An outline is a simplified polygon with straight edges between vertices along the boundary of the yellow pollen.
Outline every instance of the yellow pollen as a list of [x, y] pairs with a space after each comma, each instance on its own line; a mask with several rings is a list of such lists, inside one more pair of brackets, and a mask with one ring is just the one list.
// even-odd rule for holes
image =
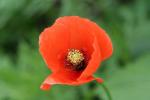
[[68, 61], [75, 66], [79, 65], [84, 59], [84, 57], [83, 52], [82, 54], [79, 50], [75, 49], [70, 49], [72, 50], [69, 50], [67, 57], [67, 61]]

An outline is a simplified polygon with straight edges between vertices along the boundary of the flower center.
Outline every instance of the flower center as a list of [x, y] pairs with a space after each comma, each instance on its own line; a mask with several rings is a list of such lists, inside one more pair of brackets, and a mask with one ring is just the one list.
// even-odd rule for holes
[[73, 66], [77, 66], [81, 64], [85, 58], [84, 57], [83, 53], [81, 52], [79, 51], [81, 50], [74, 49], [70, 49], [67, 55], [67, 61], [73, 65]]

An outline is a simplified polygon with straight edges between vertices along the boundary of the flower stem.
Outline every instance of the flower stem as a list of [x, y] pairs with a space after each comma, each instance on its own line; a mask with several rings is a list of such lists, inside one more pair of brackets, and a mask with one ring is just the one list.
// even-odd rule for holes
[[111, 94], [109, 90], [105, 84], [103, 82], [101, 85], [105, 91], [108, 98], [108, 100], [112, 100]]

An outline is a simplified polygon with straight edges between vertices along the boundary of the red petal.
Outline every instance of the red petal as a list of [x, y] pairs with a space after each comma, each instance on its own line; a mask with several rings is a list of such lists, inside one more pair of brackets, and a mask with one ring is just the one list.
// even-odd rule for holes
[[68, 33], [65, 28], [60, 25], [54, 25], [49, 28], [46, 28], [41, 34], [39, 39], [40, 51], [45, 61], [50, 69], [54, 72], [58, 71], [60, 67], [61, 67], [65, 66], [62, 64], [60, 55], [62, 55], [67, 51], [69, 44], [69, 35], [66, 33]]
[[[85, 18], [81, 18], [77, 16], [64, 16], [66, 17], [62, 17], [58, 19], [57, 20], [58, 23], [62, 23], [69, 26], [68, 29], [70, 29], [71, 33], [73, 33], [73, 35], [77, 35], [85, 37], [88, 34], [86, 33], [90, 34], [94, 34], [96, 37], [98, 41], [101, 52], [102, 60], [104, 60], [108, 58], [112, 55], [113, 49], [112, 43], [111, 40], [105, 31], [95, 23]], [[75, 42], [78, 47], [81, 43], [80, 41], [78, 42], [75, 41]], [[77, 29], [78, 27], [78, 31]]]
[[64, 67], [64, 63], [62, 63], [62, 57], [67, 51], [67, 49], [71, 49], [72, 48], [81, 50], [80, 49], [86, 50], [85, 51], [87, 52], [88, 56], [92, 54], [93, 50], [92, 44], [94, 39], [94, 35], [90, 33], [92, 33], [90, 28], [87, 28], [87, 23], [86, 23], [78, 17], [74, 16], [76, 17], [71, 16], [73, 17], [64, 17], [57, 19], [54, 25], [49, 28], [45, 29], [44, 32], [41, 33], [39, 41], [40, 47], [40, 51], [45, 60], [45, 61], [50, 69], [54, 72], [58, 71], [60, 67]]
[[63, 57], [61, 56], [65, 56], [64, 54], [66, 53], [68, 49], [73, 49], [71, 48], [78, 49], [82, 49], [86, 51], [88, 55], [91, 55], [93, 48], [91, 44], [93, 43], [93, 39], [94, 37], [92, 33], [91, 35], [91, 30], [87, 28], [87, 24], [85, 22], [84, 24], [82, 20], [79, 20], [79, 17], [64, 17], [57, 19], [54, 25], [49, 28], [46, 29], [41, 33], [39, 41], [40, 49], [40, 51], [45, 61], [48, 65], [49, 68], [54, 72], [58, 71], [60, 69], [58, 68], [64, 67], [64, 63], [61, 61]]
[[95, 39], [93, 44], [93, 48], [94, 48], [93, 52], [91, 56], [91, 59], [90, 59], [88, 64], [84, 71], [83, 71], [78, 79], [79, 80], [83, 79], [92, 75], [93, 73], [94, 75], [94, 73], [98, 68], [100, 66], [101, 60], [101, 56], [99, 47], [97, 43], [97, 39]]
[[87, 49], [89, 55], [90, 54], [91, 54], [93, 50], [92, 46], [90, 45], [92, 44], [94, 39], [94, 35], [91, 33], [91, 29], [88, 28], [86, 23], [83, 23], [83, 20], [80, 20], [82, 19], [76, 16], [67, 16], [69, 17], [65, 16], [67, 17], [62, 17], [56, 20], [56, 23], [61, 24], [63, 24], [68, 30], [70, 34], [69, 35], [69, 41], [70, 39], [69, 44], [70, 44], [69, 46], [70, 48], [81, 49], [81, 48], [83, 49]]
[[49, 75], [43, 83], [40, 88], [44, 90], [48, 90], [52, 85], [58, 84], [69, 85], [76, 86], [84, 84], [89, 82], [95, 80], [100, 83], [101, 83], [104, 81], [100, 78], [95, 78], [92, 76], [90, 76], [84, 79], [80, 80], [76, 81], [78, 80], [71, 80], [73, 79], [67, 80], [61, 75], [61, 74], [60, 72], [58, 77], [58, 73], [54, 73], [54, 74]]
[[[48, 65], [48, 66], [53, 72], [53, 74], [48, 77], [44, 82], [42, 86], [43, 90], [45, 87], [45, 89], [49, 88], [50, 85], [55, 84], [61, 84], [76, 85], [80, 84], [85, 83], [93, 79], [89, 77], [97, 70], [102, 59], [103, 60], [109, 57], [112, 53], [112, 45], [110, 40], [107, 34], [100, 28], [94, 23], [90, 21], [89, 20], [74, 16], [70, 16], [72, 17], [64, 17], [57, 19], [55, 23], [52, 27], [48, 28], [43, 32], [42, 33], [40, 37], [40, 51], [45, 60]], [[63, 54], [67, 52], [67, 50], [72, 48], [77, 49], [83, 49], [87, 51], [88, 55], [91, 55], [91, 58], [85, 70], [81, 73], [70, 72], [66, 71], [64, 63], [62, 63], [61, 59]], [[58, 70], [62, 69], [61, 70], [61, 71]]]
[[92, 27], [95, 29], [97, 28], [97, 30], [95, 30], [95, 32], [97, 36], [96, 36], [100, 45], [100, 48], [102, 56], [102, 60], [104, 60], [108, 58], [112, 55], [113, 49], [112, 43], [109, 37], [104, 30], [100, 28], [95, 24], [96, 25]]
[[98, 41], [101, 52], [102, 60], [104, 60], [108, 58], [112, 55], [113, 49], [112, 43], [111, 40], [106, 32], [100, 27], [95, 23], [90, 21], [91, 20], [85, 19], [84, 19], [86, 23], [87, 21], [87, 23], [93, 32], [95, 34]]

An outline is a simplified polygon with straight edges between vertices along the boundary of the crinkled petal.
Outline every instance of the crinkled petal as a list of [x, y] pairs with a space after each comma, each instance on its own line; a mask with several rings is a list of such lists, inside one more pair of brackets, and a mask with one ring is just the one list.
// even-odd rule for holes
[[39, 48], [40, 52], [49, 68], [54, 72], [58, 71], [60, 67], [63, 67], [64, 65], [61, 60], [62, 60], [61, 57], [66, 51], [67, 53], [67, 50], [69, 46], [69, 37], [68, 33], [69, 34], [65, 28], [59, 24], [60, 25], [54, 25], [50, 27], [45, 29], [41, 34], [39, 38]]
[[91, 30], [87, 28], [86, 23], [83, 23], [83, 21], [79, 20], [79, 17], [63, 17], [58, 19], [57, 19], [55, 23], [50, 27], [45, 29], [41, 34], [39, 39], [40, 51], [45, 61], [50, 69], [54, 72], [58, 71], [60, 67], [64, 67], [64, 66], [62, 62], [64, 54], [66, 53], [68, 49], [77, 49], [86, 51], [89, 57], [92, 54], [93, 50], [92, 44], [94, 39], [94, 35], [92, 33], [91, 35]]
[[[112, 55], [113, 49], [112, 43], [111, 40], [106, 32], [99, 26], [95, 23], [85, 18], [81, 18], [77, 16], [64, 16], [66, 17], [61, 17], [57, 20], [59, 24], [60, 23], [63, 23], [69, 26], [73, 26], [73, 24], [76, 28], [69, 27], [70, 31], [75, 33], [76, 36], [76, 34], [79, 35], [83, 35], [84, 38], [87, 34], [87, 33], [90, 34], [88, 33], [95, 35], [98, 41], [99, 46], [101, 51], [102, 60], [104, 60], [108, 58]], [[76, 42], [76, 45], [80, 45], [81, 44], [77, 44], [82, 42]], [[80, 29], [78, 30], [77, 31], [77, 26]], [[79, 24], [74, 24], [77, 23]]]
[[81, 74], [78, 79], [79, 80], [83, 79], [90, 76], [95, 73], [98, 68], [99, 68], [101, 61], [101, 54], [100, 49], [97, 43], [97, 39], [95, 38], [93, 45], [94, 50], [93, 51], [92, 56], [91, 54], [91, 59], [89, 61], [87, 66]]
[[[50, 88], [51, 85], [55, 84], [74, 85], [78, 85], [83, 84], [89, 82], [93, 80], [98, 80], [96, 81], [101, 82], [103, 81], [99, 78], [95, 78], [91, 76], [95, 73], [98, 68], [101, 62], [102, 61], [106, 59], [111, 55], [113, 50], [111, 41], [109, 37], [104, 30], [99, 27], [95, 23], [88, 20], [84, 18], [82, 18], [75, 16], [65, 16], [67, 17], [62, 17], [56, 20], [56, 21], [52, 27], [45, 29], [40, 36], [39, 45], [40, 43], [40, 51], [44, 59], [48, 66], [52, 71], [53, 73], [46, 78], [46, 79], [41, 86], [42, 89], [46, 89]], [[64, 60], [66, 60], [62, 57], [64, 56], [68, 49], [83, 49], [88, 55], [90, 59], [89, 59], [87, 67], [81, 72], [76, 72], [67, 69], [63, 61]]]
[[87, 54], [91, 54], [93, 50], [92, 46], [91, 46], [94, 40], [94, 36], [91, 32], [91, 28], [90, 30], [87, 26], [87, 22], [86, 24], [83, 20], [82, 21], [80, 17], [76, 16], [64, 16], [66, 17], [61, 17], [56, 20], [56, 23], [64, 25], [64, 28], [65, 26], [67, 30], [68, 28], [69, 34], [69, 47], [71, 48], [80, 49], [78, 50], [83, 49], [84, 49], [89, 53]]
[[75, 81], [76, 80], [67, 80], [61, 77], [59, 77], [58, 78], [57, 73], [49, 75], [46, 79], [42, 84], [40, 88], [43, 90], [47, 90], [51, 88], [52, 85], [60, 84], [63, 85], [69, 85], [76, 86], [84, 84], [89, 82], [95, 80], [99, 83], [102, 83], [104, 81], [100, 78], [96, 78], [92, 76], [90, 76], [84, 79]]
[[100, 48], [102, 56], [102, 61], [107, 59], [112, 55], [113, 49], [112, 43], [109, 37], [106, 32], [95, 24], [96, 25], [92, 27], [95, 28], [97, 28], [97, 30], [95, 30], [95, 32], [99, 45], [100, 43]]
[[99, 46], [101, 51], [101, 55], [102, 61], [108, 58], [112, 55], [113, 49], [113, 48], [112, 42], [108, 35], [105, 31], [106, 30], [104, 30], [99, 26], [95, 23], [89, 20], [84, 18], [85, 22], [87, 22], [87, 26], [92, 30], [94, 35], [96, 35], [96, 37], [98, 41]]

